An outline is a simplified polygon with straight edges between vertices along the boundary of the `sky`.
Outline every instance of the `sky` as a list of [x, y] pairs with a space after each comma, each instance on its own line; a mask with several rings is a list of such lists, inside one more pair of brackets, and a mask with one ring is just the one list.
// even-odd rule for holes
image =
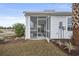
[[66, 11], [71, 12], [72, 8], [72, 4], [68, 3], [0, 3], [0, 26], [5, 26], [6, 27], [11, 26], [16, 23], [21, 23], [25, 24], [25, 18], [23, 12], [24, 11], [38, 11], [49, 10], [62, 11]]

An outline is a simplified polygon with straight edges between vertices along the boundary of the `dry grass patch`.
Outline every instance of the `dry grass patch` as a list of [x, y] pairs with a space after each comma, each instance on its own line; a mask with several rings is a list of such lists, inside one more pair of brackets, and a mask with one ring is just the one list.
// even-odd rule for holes
[[53, 44], [51, 43], [47, 43], [47, 41], [43, 40], [33, 40], [35, 41], [31, 40], [27, 40], [29, 41], [24, 41], [13, 43], [7, 44], [9, 43], [5, 44], [1, 44], [0, 47], [0, 55], [4, 55], [11, 56], [9, 55], [14, 56], [19, 56], [23, 55], [21, 56], [30, 55], [35, 56], [33, 55], [40, 56], [48, 56], [48, 55], [52, 56], [56, 56], [57, 54], [57, 56], [68, 55], [65, 53]]

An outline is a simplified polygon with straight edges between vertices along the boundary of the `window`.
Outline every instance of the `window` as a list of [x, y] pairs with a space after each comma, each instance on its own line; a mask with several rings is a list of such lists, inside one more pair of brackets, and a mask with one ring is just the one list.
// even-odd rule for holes
[[68, 31], [72, 31], [72, 18], [68, 18], [68, 28], [67, 26]]

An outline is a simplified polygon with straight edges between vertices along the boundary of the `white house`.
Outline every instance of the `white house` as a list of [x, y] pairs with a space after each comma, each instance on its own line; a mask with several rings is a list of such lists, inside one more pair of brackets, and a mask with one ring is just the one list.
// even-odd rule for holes
[[71, 12], [51, 12], [47, 11], [37, 12], [25, 12], [24, 10], [24, 14], [26, 18], [26, 24], [25, 35], [25, 39], [37, 40], [46, 39], [46, 38], [51, 39], [71, 39], [72, 35], [72, 21]]

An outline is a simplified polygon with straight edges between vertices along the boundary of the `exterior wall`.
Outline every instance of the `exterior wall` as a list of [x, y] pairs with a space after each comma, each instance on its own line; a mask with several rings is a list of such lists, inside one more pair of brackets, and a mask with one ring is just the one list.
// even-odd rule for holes
[[26, 16], [26, 23], [25, 34], [25, 39], [30, 39], [30, 16]]
[[[50, 35], [51, 33], [50, 38], [51, 39], [70, 39], [72, 35], [72, 31], [68, 31], [67, 28], [68, 24], [67, 21], [68, 23], [68, 18], [72, 16], [51, 16], [51, 30]], [[63, 38], [60, 37], [61, 33], [60, 35], [59, 26], [59, 22], [63, 22], [63, 24], [65, 27], [64, 34]]]

